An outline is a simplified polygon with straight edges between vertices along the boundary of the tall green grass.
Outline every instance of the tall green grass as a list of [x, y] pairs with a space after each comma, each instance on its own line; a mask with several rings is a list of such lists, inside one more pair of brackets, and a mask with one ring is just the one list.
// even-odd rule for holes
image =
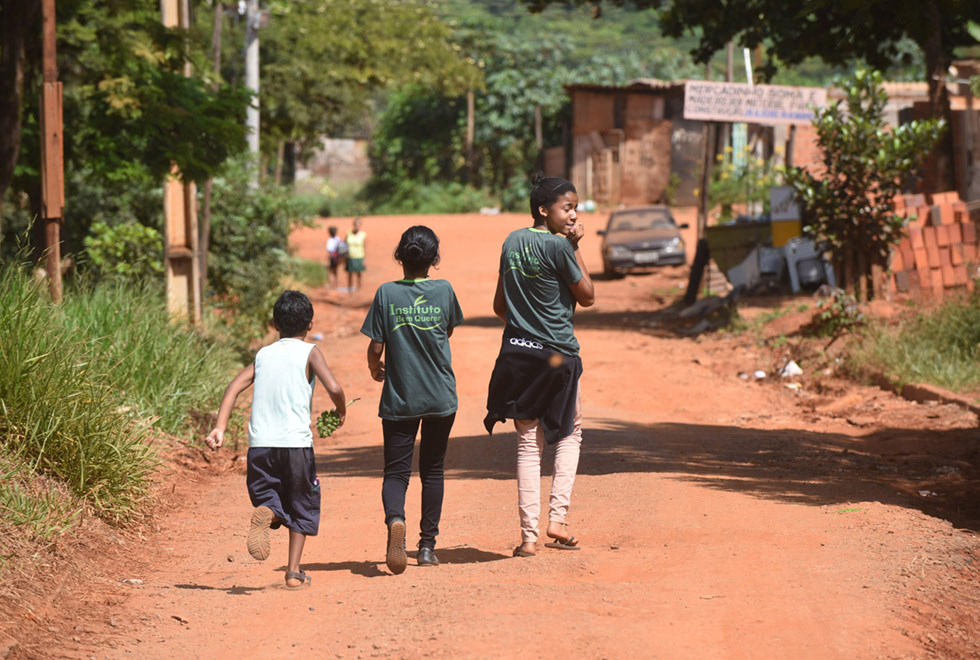
[[[43, 290], [18, 268], [6, 267], [0, 275], [0, 438], [5, 454], [28, 469], [62, 481], [73, 494], [88, 501], [99, 514], [111, 519], [124, 519], [136, 511], [147, 490], [154, 459], [144, 440], [149, 428], [127, 410], [125, 397], [112, 384], [111, 371], [92, 359], [86, 342], [61, 322], [61, 311], [49, 302]], [[15, 493], [7, 491], [2, 499], [16, 501]]]
[[95, 287], [84, 287], [67, 296], [60, 310], [60, 324], [86, 346], [85, 353], [103, 371], [106, 382], [121, 395], [136, 417], [171, 434], [184, 435], [195, 430], [188, 415], [189, 410], [213, 410], [227, 382], [229, 371], [238, 365], [232, 352], [184, 325], [170, 322], [161, 292], [155, 287], [110, 280]]
[[213, 410], [235, 362], [234, 353], [168, 319], [162, 296], [154, 287], [120, 283], [76, 287], [66, 291], [62, 304], [51, 303], [44, 288], [33, 281], [24, 269], [10, 265], [0, 268], [0, 448], [5, 462], [0, 465], [0, 506], [4, 521], [21, 520], [44, 533], [68, 519], [53, 504], [62, 500], [27, 486], [30, 473], [61, 483], [72, 495], [88, 503], [103, 518], [115, 523], [137, 514], [148, 493], [151, 475], [157, 460], [147, 441], [154, 428], [185, 435], [192, 431], [189, 410]]
[[894, 327], [878, 322], [872, 325], [861, 340], [851, 350], [851, 360], [860, 369], [882, 373], [901, 383], [928, 383], [959, 391], [970, 391], [980, 388], [980, 295], [975, 295], [969, 300], [948, 302], [934, 309], [917, 314]]
[[296, 281], [305, 286], [313, 288], [322, 287], [327, 283], [328, 273], [326, 265], [323, 262], [311, 260], [294, 256], [290, 258], [290, 274]]

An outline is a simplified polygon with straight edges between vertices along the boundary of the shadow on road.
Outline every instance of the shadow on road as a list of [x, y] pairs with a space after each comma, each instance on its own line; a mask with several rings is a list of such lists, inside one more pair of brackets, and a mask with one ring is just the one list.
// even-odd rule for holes
[[[585, 430], [578, 474], [600, 476], [640, 472], [664, 474], [715, 489], [745, 493], [755, 497], [814, 506], [869, 500], [910, 508], [947, 519], [961, 527], [980, 530], [980, 446], [976, 429], [937, 431], [884, 428], [859, 437], [794, 429], [770, 430], [711, 425], [664, 423], [645, 425], [606, 419], [593, 421]], [[499, 425], [497, 434], [450, 438], [446, 461], [448, 479], [515, 479], [516, 435]], [[319, 453], [318, 470], [321, 477], [381, 477], [382, 453], [381, 447], [348, 447]], [[553, 450], [547, 448], [542, 473], [550, 475]]]
[[304, 562], [302, 566], [304, 570], [313, 571], [348, 571], [353, 574], [365, 577], [376, 577], [390, 575], [378, 568], [378, 563], [374, 561], [341, 561], [343, 562], [313, 563], [308, 563]]
[[235, 585], [231, 587], [219, 587], [197, 584], [175, 584], [173, 588], [188, 590], [205, 590], [222, 591], [229, 595], [251, 595], [251, 592], [258, 592], [267, 590], [263, 587], [247, 587], [239, 585]]
[[[485, 551], [470, 547], [462, 546], [455, 546], [444, 548], [437, 548], [437, 555], [441, 563], [448, 564], [468, 564], [492, 562], [507, 559], [511, 559], [511, 556], [494, 552]], [[410, 553], [413, 557], [417, 553]]]
[[[688, 337], [692, 334], [689, 329], [699, 321], [701, 317], [683, 319], [678, 316], [683, 307], [681, 302], [655, 310], [629, 311], [612, 311], [608, 312], [584, 310], [577, 312], [575, 318], [575, 331], [586, 329], [591, 330], [611, 330], [637, 332], [665, 338]], [[503, 328], [503, 322], [495, 316], [480, 316], [466, 319], [463, 325], [484, 328]]]

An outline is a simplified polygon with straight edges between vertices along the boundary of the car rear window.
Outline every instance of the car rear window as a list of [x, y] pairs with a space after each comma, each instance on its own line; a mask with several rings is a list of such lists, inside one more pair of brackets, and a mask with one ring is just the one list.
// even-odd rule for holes
[[669, 228], [675, 226], [671, 218], [664, 210], [637, 210], [635, 211], [617, 212], [611, 217], [608, 230], [613, 231], [647, 230], [657, 228]]

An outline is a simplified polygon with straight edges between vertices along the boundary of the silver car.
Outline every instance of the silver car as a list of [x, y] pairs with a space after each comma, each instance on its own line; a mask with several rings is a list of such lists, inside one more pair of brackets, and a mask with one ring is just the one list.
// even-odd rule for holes
[[608, 277], [634, 270], [664, 265], [683, 265], [686, 259], [684, 242], [679, 231], [688, 227], [687, 222], [678, 227], [667, 206], [651, 206], [619, 210], [611, 213], [606, 229], [597, 231], [602, 236], [601, 249], [604, 272]]

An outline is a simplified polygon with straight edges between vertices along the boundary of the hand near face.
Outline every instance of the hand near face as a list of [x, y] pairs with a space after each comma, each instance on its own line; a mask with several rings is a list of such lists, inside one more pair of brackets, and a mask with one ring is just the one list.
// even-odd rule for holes
[[579, 242], [583, 237], [585, 232], [583, 223], [577, 222], [569, 228], [566, 234], [566, 236], [573, 246], [577, 247]]

